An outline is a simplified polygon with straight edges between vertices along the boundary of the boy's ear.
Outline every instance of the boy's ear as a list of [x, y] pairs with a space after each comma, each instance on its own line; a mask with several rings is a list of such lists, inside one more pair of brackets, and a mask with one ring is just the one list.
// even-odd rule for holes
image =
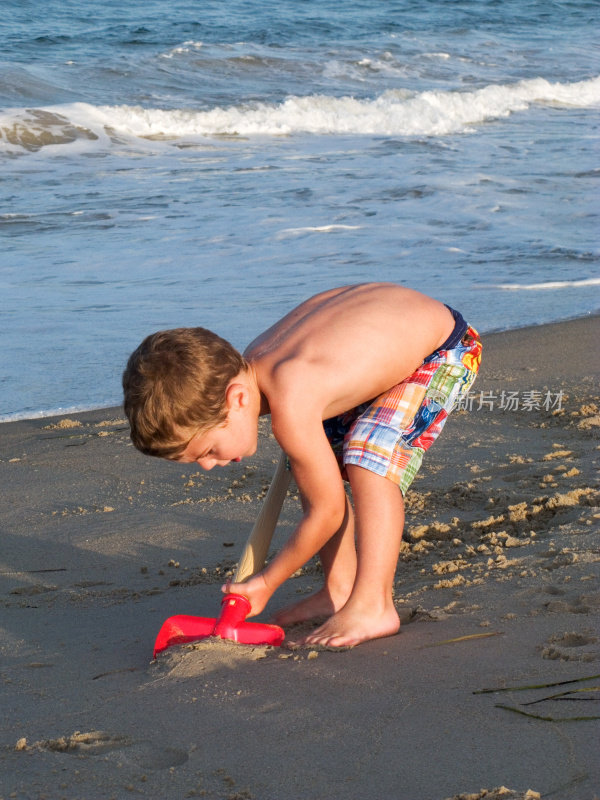
[[231, 382], [227, 388], [226, 393], [226, 404], [229, 411], [239, 409], [244, 407], [247, 405], [249, 398], [248, 388], [242, 383]]

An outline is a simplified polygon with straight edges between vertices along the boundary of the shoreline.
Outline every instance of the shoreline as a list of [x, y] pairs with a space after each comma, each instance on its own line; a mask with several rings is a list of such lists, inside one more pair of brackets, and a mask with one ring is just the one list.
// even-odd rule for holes
[[[455, 410], [406, 496], [406, 530], [396, 573], [395, 602], [403, 623], [399, 635], [366, 643], [350, 650], [247, 647], [212, 640], [170, 649], [151, 663], [153, 642], [164, 619], [175, 614], [217, 616], [221, 586], [233, 567], [262, 504], [279, 452], [266, 420], [262, 420], [259, 452], [251, 460], [209, 472], [142, 456], [133, 449], [120, 407], [10, 422], [1, 427], [0, 476], [2, 483], [0, 585], [0, 670], [6, 697], [0, 729], [0, 767], [5, 797], [105, 800], [132, 796], [255, 800], [405, 797], [414, 800], [533, 800], [546, 795], [568, 800], [599, 800], [597, 675], [600, 670], [600, 490], [600, 365], [597, 351], [600, 315], [573, 320], [483, 335], [483, 359], [471, 409]], [[322, 576], [314, 559], [280, 588], [260, 618], [316, 589]], [[299, 499], [292, 485], [272, 546], [278, 549], [299, 518]]]
[[[31, 420], [63, 417], [67, 415], [78, 415], [90, 412], [110, 411], [119, 408], [118, 403], [105, 405], [86, 404], [79, 406], [41, 410], [33, 412], [17, 412], [0, 415], [0, 426], [9, 423]], [[600, 309], [595, 312], [587, 313], [583, 315], [559, 320], [552, 322], [525, 325], [521, 327], [502, 329], [495, 329], [480, 335], [485, 338], [518, 331], [526, 332], [555, 326], [566, 325], [584, 320], [596, 320], [600, 325]]]

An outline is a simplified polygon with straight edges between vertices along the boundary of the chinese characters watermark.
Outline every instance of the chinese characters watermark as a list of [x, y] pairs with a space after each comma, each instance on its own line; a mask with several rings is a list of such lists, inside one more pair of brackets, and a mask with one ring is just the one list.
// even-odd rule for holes
[[557, 392], [532, 390], [522, 391], [507, 391], [503, 390], [498, 393], [491, 391], [470, 392], [460, 398], [455, 407], [456, 410], [476, 411], [485, 410], [493, 411], [495, 408], [502, 411], [562, 411], [562, 406], [564, 395], [562, 390]]

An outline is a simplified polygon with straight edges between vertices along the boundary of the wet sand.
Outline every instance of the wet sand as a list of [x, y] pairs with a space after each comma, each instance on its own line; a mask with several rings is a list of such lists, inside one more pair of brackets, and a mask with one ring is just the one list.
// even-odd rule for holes
[[[213, 798], [265, 800], [371, 799], [442, 800], [453, 798], [590, 800], [600, 797], [600, 622], [600, 514], [597, 470], [600, 450], [600, 316], [485, 336], [482, 372], [473, 390], [471, 408], [455, 411], [407, 496], [406, 532], [397, 570], [396, 601], [403, 623], [400, 634], [344, 651], [240, 646], [212, 640], [170, 649], [152, 661], [153, 642], [163, 621], [172, 614], [218, 615], [221, 583], [230, 573], [257, 514], [275, 466], [277, 447], [265, 423], [257, 456], [245, 463], [209, 473], [144, 457], [133, 450], [120, 408], [0, 426], [1, 529], [0, 598], [2, 709], [0, 752], [0, 798]], [[322, 576], [315, 560], [280, 588], [262, 617], [317, 588]], [[272, 546], [279, 547], [299, 516], [299, 500], [292, 486]]]

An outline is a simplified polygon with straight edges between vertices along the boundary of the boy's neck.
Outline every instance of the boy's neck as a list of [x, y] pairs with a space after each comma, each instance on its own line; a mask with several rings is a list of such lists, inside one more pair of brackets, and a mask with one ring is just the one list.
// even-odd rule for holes
[[249, 390], [257, 403], [259, 410], [259, 416], [264, 416], [270, 414], [270, 409], [268, 400], [261, 390], [259, 384], [256, 370], [253, 364], [249, 362], [246, 374], [248, 383]]

